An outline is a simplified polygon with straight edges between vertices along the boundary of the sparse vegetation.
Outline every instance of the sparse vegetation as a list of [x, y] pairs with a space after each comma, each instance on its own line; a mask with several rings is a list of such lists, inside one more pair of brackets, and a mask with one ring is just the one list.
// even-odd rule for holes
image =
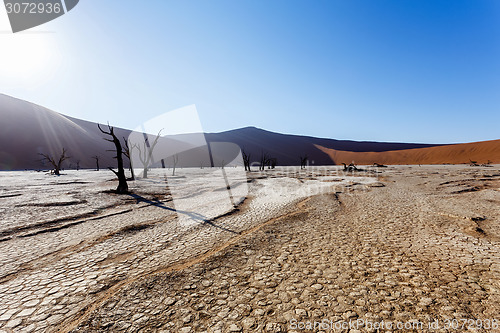
[[342, 163], [344, 167], [343, 171], [350, 172], [359, 171], [359, 169], [355, 166], [354, 162], [353, 162], [348, 165], [345, 164], [347, 163]]
[[242, 156], [244, 164], [245, 170], [251, 172], [250, 165], [250, 154], [247, 154], [245, 150], [243, 148], [242, 150]]
[[485, 163], [479, 164], [478, 161], [474, 161], [470, 159], [469, 161], [469, 165], [471, 166], [478, 167], [476, 166], [485, 167], [492, 167], [492, 162], [493, 161], [489, 160]]
[[96, 171], [99, 171], [100, 170], [99, 163], [99, 156], [97, 155], [92, 157], [96, 162]]
[[41, 156], [43, 156], [42, 161], [46, 161], [50, 163], [53, 168], [52, 173], [59, 176], [62, 165], [62, 163], [66, 160], [70, 158], [70, 157], [66, 155], [66, 150], [67, 149], [63, 148], [62, 153], [58, 156], [60, 157], [54, 157], [47, 154], [40, 153]]
[[492, 162], [493, 161], [489, 160], [485, 163], [481, 164], [482, 167], [492, 167]]
[[302, 156], [299, 156], [300, 162], [300, 167], [301, 169], [305, 169], [307, 165], [308, 160], [308, 156], [306, 155]]
[[268, 163], [269, 158], [268, 153], [267, 153], [263, 151], [262, 150], [261, 154], [259, 166], [259, 171], [264, 171], [265, 167]]
[[277, 159], [275, 158], [269, 158], [268, 161], [268, 169], [275, 169], [275, 168], [277, 164]]

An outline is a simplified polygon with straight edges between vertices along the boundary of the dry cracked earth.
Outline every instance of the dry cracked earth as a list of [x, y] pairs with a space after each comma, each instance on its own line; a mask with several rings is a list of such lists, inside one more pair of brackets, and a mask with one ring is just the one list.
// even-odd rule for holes
[[[500, 332], [500, 173], [498, 166], [489, 168], [458, 166], [404, 166], [383, 168], [371, 176], [376, 182], [352, 181], [314, 195], [295, 195], [288, 201], [273, 201], [257, 195], [259, 190], [285, 178], [298, 182], [298, 186], [312, 186], [317, 183], [332, 184], [339, 180], [316, 176], [311, 170], [287, 174], [279, 171], [267, 171], [265, 175], [252, 175], [250, 196], [237, 211], [213, 221], [220, 228], [201, 226], [183, 233], [170, 227], [160, 228], [165, 218], [157, 221], [154, 227], [132, 229], [132, 233], [117, 232], [104, 237], [95, 230], [95, 239], [37, 257], [39, 266], [24, 274], [20, 271], [0, 282], [0, 331], [99, 332], [301, 332], [448, 332], [453, 331]], [[58, 260], [45, 263], [45, 256], [52, 256]], [[156, 207], [145, 206], [140, 213]]]

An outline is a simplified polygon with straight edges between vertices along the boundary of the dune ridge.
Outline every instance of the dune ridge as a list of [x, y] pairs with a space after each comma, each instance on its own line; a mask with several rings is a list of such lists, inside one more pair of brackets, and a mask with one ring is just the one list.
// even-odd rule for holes
[[[246, 127], [217, 133], [203, 133], [206, 142], [216, 145], [221, 142], [234, 143], [247, 153], [254, 165], [259, 163], [260, 157], [264, 154], [277, 160], [277, 165], [299, 165], [301, 156], [308, 155], [309, 165], [326, 165], [355, 162], [359, 164], [383, 163], [388, 164], [420, 164], [467, 163], [472, 160], [482, 163], [500, 163], [500, 140], [461, 144], [432, 144], [385, 142], [343, 140], [277, 133], [254, 127]], [[96, 123], [67, 116], [29, 102], [2, 94], [0, 96], [0, 170], [44, 169], [50, 167], [42, 161], [40, 153], [59, 155], [64, 147], [71, 158], [64, 162], [63, 168], [94, 168], [96, 163], [93, 157], [99, 156], [101, 167], [116, 166], [112, 145], [103, 139], [103, 135], [99, 130]], [[189, 133], [178, 136], [165, 136], [164, 140], [169, 140], [167, 146], [186, 151], [178, 167], [199, 167], [201, 157], [206, 155], [205, 149], [191, 149], [185, 145], [190, 142], [189, 136], [200, 139], [200, 133]], [[118, 138], [126, 138], [131, 134], [132, 130], [115, 128]], [[124, 161], [128, 168], [128, 160]]]
[[490, 162], [496, 164], [500, 163], [500, 140], [491, 140], [471, 143], [455, 144], [432, 147], [380, 152], [359, 152], [345, 151], [327, 148], [319, 145], [314, 145], [319, 149], [328, 155], [336, 164], [353, 162], [357, 164], [373, 164], [375, 163], [393, 165], [418, 164], [457, 164], [470, 163], [471, 160], [481, 164]]

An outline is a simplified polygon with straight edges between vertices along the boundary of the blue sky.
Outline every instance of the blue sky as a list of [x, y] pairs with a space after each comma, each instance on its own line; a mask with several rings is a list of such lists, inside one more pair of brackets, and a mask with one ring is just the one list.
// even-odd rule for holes
[[500, 2], [494, 0], [444, 1], [401, 0], [285, 1], [272, 0], [242, 1], [154, 1], [82, 0], [70, 13], [25, 33], [11, 34], [4, 8], [0, 8], [0, 92], [33, 102], [70, 116], [132, 128], [162, 113], [195, 103], [205, 132], [214, 132], [249, 126], [254, 126], [279, 132], [341, 139], [441, 143], [481, 141], [500, 138]]

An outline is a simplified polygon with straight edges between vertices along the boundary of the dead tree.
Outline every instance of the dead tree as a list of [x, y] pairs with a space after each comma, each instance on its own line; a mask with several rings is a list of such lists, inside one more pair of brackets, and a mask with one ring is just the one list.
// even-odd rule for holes
[[70, 158], [69, 156], [66, 156], [66, 150], [67, 149], [63, 148], [62, 152], [58, 159], [51, 156], [47, 154], [40, 153], [41, 157], [42, 155], [43, 157], [42, 161], [48, 161], [53, 167], [53, 172], [54, 174], [59, 176], [62, 165], [62, 163], [66, 160]]
[[342, 163], [344, 167], [344, 171], [349, 172], [358, 171], [357, 167], [353, 164], [355, 163], [350, 163], [348, 166], [344, 163]]
[[491, 167], [492, 162], [493, 161], [489, 160], [485, 163], [481, 164], [482, 167]]
[[178, 154], [174, 154], [176, 155], [173, 155], [173, 169], [172, 176], [175, 176], [175, 171], [179, 158], [178, 159]]
[[146, 137], [145, 141], [144, 142], [143, 149], [142, 152], [138, 145], [134, 146], [139, 150], [139, 154], [138, 155], [140, 160], [143, 165], [143, 178], [147, 178], [148, 177], [147, 172], [150, 165], [153, 161], [153, 151], [158, 142], [158, 141], [161, 136], [161, 129], [160, 131], [151, 145], [149, 142], [149, 138]]
[[265, 167], [268, 163], [269, 157], [267, 153], [263, 152], [261, 152], [261, 154], [259, 168], [260, 171], [264, 171], [265, 169]]
[[131, 159], [131, 155], [132, 151], [136, 146], [135, 144], [130, 148], [128, 144], [128, 140], [124, 137], [123, 138], [125, 146], [123, 152], [124, 155], [128, 158], [129, 162], [129, 168], [131, 175], [131, 180], [135, 180], [135, 176]]
[[117, 177], [119, 182], [118, 186], [115, 192], [118, 194], [125, 194], [129, 193], [127, 181], [125, 175], [123, 164], [123, 159], [122, 155], [123, 153], [122, 146], [119, 139], [117, 137], [114, 132], [114, 128], [108, 124], [108, 131], [103, 130], [98, 123], [98, 128], [102, 133], [111, 137], [112, 139], [103, 138], [105, 140], [114, 143], [115, 146], [116, 156], [118, 167], [118, 171], [115, 171], [112, 167], [108, 167]]
[[96, 163], [96, 171], [99, 171], [100, 170], [99, 165], [99, 156], [95, 155], [97, 156], [94, 156], [91, 158], [95, 159]]
[[277, 159], [275, 158], [269, 158], [267, 162], [268, 168], [269, 169], [275, 169], [277, 163]]
[[301, 169], [305, 169], [307, 165], [308, 157], [309, 156], [305, 155], [303, 156], [299, 156], [300, 162], [300, 167]]
[[247, 154], [243, 148], [242, 152], [242, 156], [244, 164], [245, 170], [251, 172], [250, 165], [250, 154]]

